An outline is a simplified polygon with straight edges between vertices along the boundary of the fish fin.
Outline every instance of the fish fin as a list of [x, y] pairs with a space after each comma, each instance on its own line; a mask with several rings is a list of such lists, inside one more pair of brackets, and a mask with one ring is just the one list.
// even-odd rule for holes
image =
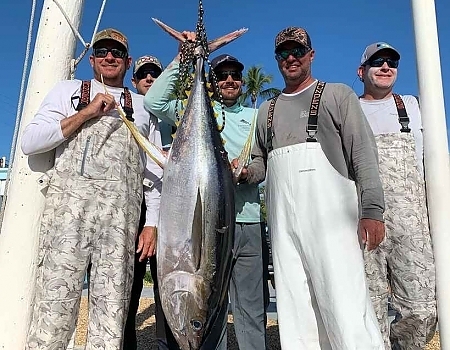
[[166, 32], [171, 36], [177, 40], [184, 43], [185, 39], [181, 33], [155, 18], [152, 18], [153, 21]]
[[214, 112], [214, 117], [217, 118], [218, 118], [219, 114], [220, 113]]
[[203, 232], [203, 221], [202, 204], [200, 190], [198, 188], [196, 204], [195, 206], [192, 227], [192, 238], [191, 242], [192, 246], [192, 260], [193, 266], [196, 270], [200, 270], [202, 248]]
[[176, 135], [176, 131], [175, 133], [171, 134], [172, 139], [175, 139]]
[[178, 121], [175, 121], [175, 125], [177, 128], [180, 124], [180, 121], [176, 120]]
[[191, 91], [189, 90], [185, 90], [185, 93], [188, 98], [189, 98], [189, 97], [191, 93]]
[[233, 41], [241, 36], [249, 30], [247, 28], [243, 28], [238, 30], [237, 30], [220, 37], [215, 39], [208, 42], [208, 45], [210, 53], [211, 53], [216, 50]]

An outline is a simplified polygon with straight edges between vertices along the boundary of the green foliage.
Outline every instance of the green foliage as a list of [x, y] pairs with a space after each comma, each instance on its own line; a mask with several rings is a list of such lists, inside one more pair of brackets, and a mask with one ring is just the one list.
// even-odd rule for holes
[[153, 284], [153, 282], [152, 277], [150, 271], [146, 271], [144, 278], [144, 282], [147, 284]]
[[265, 186], [261, 186], [259, 187], [260, 203], [260, 211], [264, 221], [267, 222], [267, 211], [265, 201]]
[[256, 108], [258, 99], [260, 97], [264, 99], [270, 98], [280, 93], [280, 90], [272, 87], [266, 88], [266, 84], [267, 85], [271, 84], [273, 79], [272, 75], [267, 75], [262, 71], [262, 67], [256, 66], [252, 66], [247, 70], [247, 74], [243, 77], [243, 81], [245, 89], [241, 97], [240, 101], [244, 106], [248, 106], [248, 100], [250, 103], [251, 107]]

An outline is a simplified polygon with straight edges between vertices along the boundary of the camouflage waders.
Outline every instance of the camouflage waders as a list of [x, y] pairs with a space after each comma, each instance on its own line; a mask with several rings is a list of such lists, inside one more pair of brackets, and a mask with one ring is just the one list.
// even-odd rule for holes
[[[366, 272], [373, 304], [379, 321], [386, 349], [397, 349], [412, 350], [425, 349], [426, 343], [433, 337], [436, 327], [435, 273], [432, 246], [428, 223], [424, 180], [417, 165], [414, 139], [412, 133], [403, 133], [375, 135], [378, 148], [380, 173], [385, 195], [385, 209], [386, 238], [376, 250], [365, 253]], [[391, 325], [388, 321], [388, 304], [389, 286], [391, 293], [391, 305], [397, 312], [396, 318]]]
[[135, 242], [142, 198], [142, 181], [143, 167], [137, 144], [120, 118], [105, 116], [87, 121], [81, 129], [67, 140], [65, 149], [48, 176], [48, 190], [41, 224], [39, 256], [36, 291], [32, 320], [28, 336], [26, 349], [65, 349], [75, 328], [86, 269], [92, 262], [90, 285], [88, 338], [86, 349], [121, 349], [133, 276]]

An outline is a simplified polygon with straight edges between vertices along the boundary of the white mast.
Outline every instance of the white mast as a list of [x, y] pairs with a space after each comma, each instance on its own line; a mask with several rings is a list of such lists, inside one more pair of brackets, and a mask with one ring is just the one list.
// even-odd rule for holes
[[450, 174], [448, 145], [440, 60], [435, 8], [434, 0], [412, 0], [413, 17], [415, 36], [417, 64], [421, 110], [424, 133], [424, 149], [429, 217], [435, 258], [437, 287], [438, 308], [441, 349], [450, 350], [450, 228], [449, 202], [450, 196]]
[[[3, 287], [0, 300], [0, 349], [11, 350], [24, 348], [31, 312], [31, 307], [35, 284], [35, 276], [40, 216], [43, 209], [44, 197], [36, 182], [38, 178], [53, 165], [53, 153], [27, 157], [20, 150], [20, 139], [24, 126], [30, 122], [45, 96], [57, 82], [69, 78], [71, 69], [71, 61], [75, 54], [76, 38], [63, 14], [52, 0], [44, 0], [28, 83], [13, 165], [0, 237], [0, 280]], [[58, 0], [74, 27], [79, 28], [84, 0]]]

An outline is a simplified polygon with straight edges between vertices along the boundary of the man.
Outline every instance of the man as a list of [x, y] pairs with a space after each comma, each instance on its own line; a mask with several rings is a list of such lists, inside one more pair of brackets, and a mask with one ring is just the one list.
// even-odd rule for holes
[[[386, 239], [378, 248], [365, 254], [366, 270], [370, 293], [383, 335], [386, 348], [414, 350], [423, 349], [435, 333], [436, 325], [435, 275], [432, 247], [428, 223], [423, 166], [423, 144], [421, 118], [418, 101], [414, 96], [408, 95], [399, 96], [393, 93], [400, 57], [399, 51], [383, 41], [369, 45], [364, 51], [357, 73], [364, 86], [364, 92], [360, 99], [361, 106], [374, 133], [379, 153], [379, 169], [384, 190], [386, 205], [385, 217], [387, 230]], [[391, 304], [397, 313], [396, 320], [389, 325], [388, 318], [388, 303], [389, 287], [391, 292]]]
[[[87, 348], [121, 349], [133, 275], [135, 241], [137, 232], [142, 194], [143, 175], [145, 179], [146, 222], [140, 237], [155, 235], [159, 211], [161, 169], [141, 152], [137, 143], [119, 116], [116, 105], [121, 104], [129, 119], [133, 119], [138, 129], [154, 143], [161, 144], [156, 118], [152, 117], [143, 108], [143, 97], [129, 91], [123, 84], [124, 75], [131, 64], [127, 39], [121, 32], [111, 28], [100, 31], [94, 38], [90, 63], [93, 69], [94, 79], [83, 82], [76, 80], [59, 82], [47, 95], [34, 118], [24, 131], [21, 148], [25, 154], [36, 154], [55, 149], [55, 167], [40, 180], [48, 186], [45, 207], [41, 221], [40, 242], [37, 283], [32, 320], [28, 334], [26, 349], [65, 349], [75, 328], [84, 279], [87, 268], [91, 263], [89, 294], [89, 318]], [[109, 92], [106, 92], [102, 83], [103, 78]]]
[[[268, 248], [265, 238], [265, 226], [260, 214], [259, 192], [257, 184], [241, 184], [236, 187], [235, 198], [236, 217], [234, 258], [229, 291], [230, 295], [235, 331], [240, 349], [253, 350], [261, 350], [266, 349], [266, 310], [269, 299], [267, 279]], [[245, 66], [235, 58], [225, 53], [213, 59], [210, 66], [218, 82], [218, 91], [214, 90], [213, 98], [219, 101], [221, 96], [226, 123], [221, 135], [225, 141], [225, 148], [231, 159], [238, 157], [250, 132], [252, 121], [255, 116], [255, 110], [243, 107], [238, 101], [242, 91], [242, 73]], [[159, 118], [168, 122], [175, 119], [175, 101], [169, 99], [174, 92], [175, 84], [178, 78], [180, 56], [178, 55], [162, 74], [147, 93], [144, 100], [146, 108]], [[220, 103], [216, 103], [214, 107], [219, 116], [222, 112], [222, 107]], [[226, 335], [218, 347], [226, 350]], [[210, 81], [214, 82], [213, 73], [210, 72]]]
[[[157, 278], [156, 257], [156, 234], [148, 237], [142, 237], [143, 231], [136, 243], [135, 266], [133, 284], [127, 320], [125, 329], [123, 350], [137, 350], [136, 321], [136, 317], [139, 305], [139, 301], [143, 287], [143, 281], [146, 272], [147, 260], [150, 262], [150, 270], [153, 282], [153, 286], [155, 305], [156, 333], [156, 340], [158, 349], [166, 350], [171, 346], [177, 346], [175, 340], [165, 319], [161, 304], [159, 293]], [[159, 60], [153, 56], [142, 56], [135, 61], [133, 71], [132, 84], [139, 94], [143, 96], [162, 72], [163, 67]], [[171, 126], [163, 122], [159, 122], [159, 126], [163, 145], [170, 145], [171, 141]], [[145, 202], [142, 203], [141, 217], [139, 231], [140, 233], [145, 223]], [[148, 245], [148, 255], [145, 250]]]
[[[275, 57], [286, 86], [279, 96], [262, 104], [259, 110], [255, 144], [252, 154], [253, 160], [240, 177], [250, 183], [257, 183], [263, 180], [267, 170], [266, 193], [268, 225], [272, 235], [272, 247], [281, 347], [285, 349], [383, 349], [382, 340], [365, 281], [362, 252], [358, 239], [358, 220], [361, 242], [370, 250], [375, 248], [384, 238], [383, 209], [383, 194], [378, 172], [376, 151], [372, 134], [359, 105], [357, 97], [348, 86], [341, 84], [325, 84], [312, 77], [311, 69], [315, 54], [308, 34], [302, 27], [287, 27], [277, 34], [275, 41]], [[356, 185], [360, 188], [362, 217], [359, 221]]]

